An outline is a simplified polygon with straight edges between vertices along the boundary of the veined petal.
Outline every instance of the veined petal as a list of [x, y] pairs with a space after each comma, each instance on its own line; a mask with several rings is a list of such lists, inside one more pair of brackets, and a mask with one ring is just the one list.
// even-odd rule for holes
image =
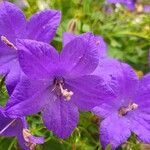
[[12, 43], [15, 43], [15, 39], [18, 38], [22, 38], [24, 36], [26, 27], [26, 20], [24, 15], [20, 9], [13, 4], [8, 2], [1, 2], [0, 5], [0, 36], [2, 36], [2, 35], [7, 37]]
[[138, 86], [139, 80], [135, 72], [128, 64], [122, 63], [114, 59], [108, 58], [104, 58], [106, 59], [102, 59], [99, 64], [95, 71], [94, 70], [93, 74], [98, 75], [104, 78], [105, 81], [112, 89], [117, 98], [121, 100], [121, 99], [125, 99], [127, 103], [128, 101], [126, 100], [134, 100], [137, 93]]
[[[21, 128], [23, 128], [22, 120], [18, 118], [19, 119], [13, 119], [6, 116], [4, 111], [2, 108], [0, 111], [0, 123], [1, 121], [0, 126], [0, 131], [1, 131], [6, 127], [7, 127], [2, 133], [0, 136], [16, 136], [20, 131], [21, 133]], [[9, 125], [8, 127], [6, 126]]]
[[150, 73], [149, 73], [144, 76], [143, 77], [140, 81], [139, 87], [136, 98], [136, 102], [139, 104], [139, 108], [146, 112], [149, 112], [150, 114], [150, 104], [149, 106], [150, 102]]
[[103, 121], [102, 122], [100, 126], [100, 141], [104, 149], [108, 144], [111, 144], [113, 150], [114, 150], [120, 145], [124, 143], [129, 138], [131, 134], [130, 130], [128, 126], [128, 120], [121, 117], [120, 118], [116, 115], [112, 115], [108, 117]]
[[115, 107], [115, 100], [111, 100], [113, 101], [106, 102], [101, 104], [102, 105], [97, 106], [92, 109], [92, 112], [98, 116], [104, 118], [109, 117], [113, 112], [115, 114], [117, 112], [118, 108]]
[[65, 46], [62, 51], [60, 55], [60, 60], [62, 64], [63, 67], [67, 68], [68, 71], [70, 76], [80, 76], [84, 75], [89, 74], [97, 67], [99, 61], [99, 57], [97, 48], [95, 44], [92, 43], [95, 41], [91, 40], [92, 41], [88, 40], [90, 42], [87, 42], [81, 38], [76, 38], [70, 42], [66, 45]]
[[64, 32], [63, 35], [63, 47], [71, 41], [78, 37], [78, 35], [73, 34], [69, 32]]
[[11, 95], [14, 89], [19, 82], [20, 80], [21, 75], [21, 71], [18, 60], [16, 59], [15, 59], [12, 61], [11, 62], [8, 69], [10, 69], [5, 78], [5, 82], [7, 90], [9, 94], [10, 95]]
[[10, 97], [6, 106], [6, 111], [8, 116], [9, 115], [11, 117], [20, 117], [32, 114], [34, 114], [41, 111], [44, 107], [46, 103], [46, 102], [49, 98], [49, 94], [51, 91], [49, 88], [50, 83], [48, 82], [50, 81], [40, 80], [28, 80], [28, 78], [24, 77], [22, 77], [21, 81], [18, 83], [15, 89]]
[[60, 138], [66, 138], [71, 135], [71, 134], [76, 127], [79, 119], [79, 115], [78, 110], [76, 106], [70, 102], [63, 100], [65, 99], [59, 98], [55, 98], [54, 94], [53, 96], [53, 100], [52, 98], [49, 103], [47, 105], [45, 109], [44, 109], [42, 114], [44, 123], [46, 127], [50, 130], [51, 130]]
[[73, 79], [66, 79], [66, 84], [68, 85], [68, 89], [72, 91], [74, 93], [71, 100], [81, 109], [84, 110], [90, 110], [94, 107], [99, 105], [106, 101], [106, 102], [110, 100], [115, 99], [115, 97], [113, 93], [111, 88], [108, 86], [107, 85], [101, 77], [92, 75], [86, 75], [88, 76], [84, 76]]
[[48, 78], [52, 75], [51, 73], [55, 68], [56, 70], [56, 66], [58, 59], [58, 54], [56, 50], [51, 46], [45, 43], [35, 41], [31, 40], [18, 40], [17, 44], [19, 52], [19, 59], [20, 65], [23, 71], [29, 78], [36, 79], [41, 79]]
[[56, 32], [57, 28], [59, 25], [61, 18], [61, 13], [60, 11], [52, 10], [44, 10], [46, 11], [42, 11], [37, 13], [32, 16], [27, 24], [27, 37], [30, 39], [36, 40], [49, 43], [54, 37], [54, 36]]
[[137, 111], [134, 112], [129, 114], [128, 117], [130, 120], [129, 124], [130, 126], [130, 130], [136, 134], [139, 140], [145, 143], [150, 143], [150, 125], [149, 127], [150, 119], [150, 115], [149, 117], [145, 114], [141, 112]]
[[76, 35], [68, 32], [64, 32], [66, 33], [63, 33], [63, 46], [64, 46], [70, 42], [71, 41], [78, 37], [82, 38], [83, 40], [87, 42], [91, 42], [91, 40], [93, 41], [92, 44], [96, 45], [99, 53], [100, 58], [105, 57], [106, 57], [107, 53], [107, 46], [104, 40], [101, 36], [93, 36], [93, 34], [89, 32], [81, 34], [82, 35]]

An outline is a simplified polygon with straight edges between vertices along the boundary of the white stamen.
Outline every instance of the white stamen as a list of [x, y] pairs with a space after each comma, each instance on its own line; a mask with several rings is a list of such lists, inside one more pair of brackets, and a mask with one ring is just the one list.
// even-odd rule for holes
[[138, 108], [138, 104], [134, 103], [129, 103], [128, 107], [124, 107], [120, 108], [118, 113], [121, 117], [122, 116], [133, 110], [137, 109]]
[[65, 98], [66, 101], [69, 101], [74, 93], [72, 91], [68, 91], [68, 89], [63, 89], [62, 85], [60, 84], [59, 84], [61, 92], [61, 93]]
[[17, 50], [17, 49], [13, 43], [8, 40], [5, 36], [1, 36], [1, 41], [7, 45], [7, 46], [16, 50]]
[[13, 119], [10, 123], [5, 126], [0, 132], [0, 135], [12, 125], [16, 120], [17, 119]]

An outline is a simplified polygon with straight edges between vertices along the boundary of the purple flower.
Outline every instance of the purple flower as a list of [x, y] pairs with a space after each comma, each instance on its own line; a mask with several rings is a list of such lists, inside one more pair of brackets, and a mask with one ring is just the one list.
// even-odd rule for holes
[[133, 0], [107, 0], [108, 3], [114, 3], [112, 4], [120, 3], [124, 5], [130, 10], [131, 10], [131, 11], [135, 9], [135, 2], [137, 1]]
[[140, 81], [131, 67], [126, 64], [120, 63], [120, 67], [116, 67], [116, 72], [114, 69], [114, 73], [112, 73], [110, 85], [113, 91], [116, 96], [116, 98], [106, 102], [101, 105], [95, 107], [92, 111], [97, 115], [103, 118], [103, 120], [100, 125], [100, 140], [103, 147], [105, 148], [107, 144], [111, 144], [113, 149], [117, 148], [120, 144], [124, 143], [130, 136], [132, 132], [136, 134], [139, 140], [146, 143], [150, 143], [150, 88], [150, 74], [144, 76]]
[[143, 11], [146, 13], [150, 13], [150, 5], [144, 5]]
[[89, 110], [102, 102], [106, 99], [110, 99], [113, 95], [101, 77], [94, 75], [89, 75], [94, 71], [97, 66], [99, 62], [99, 58], [98, 51], [95, 38], [91, 33], [85, 33], [82, 37], [78, 37], [72, 40], [65, 45], [60, 54], [51, 46], [47, 44], [40, 42], [28, 40], [19, 40], [17, 44], [19, 51], [19, 61], [22, 69], [29, 78], [22, 78], [22, 79], [15, 89], [9, 100], [7, 104], [7, 114], [13, 117], [19, 117], [39, 112], [40, 110], [42, 113], [42, 117], [45, 125], [48, 129], [53, 131], [58, 137], [62, 138], [66, 138], [69, 136], [76, 126], [79, 118], [78, 108], [82, 110]]
[[36, 137], [32, 136], [32, 135], [28, 129], [26, 120], [24, 119], [26, 118], [20, 118], [14, 119], [7, 117], [3, 108], [1, 106], [0, 108], [0, 136], [5, 136], [9, 137], [16, 136], [21, 147], [25, 150], [33, 150], [35, 148], [36, 144], [43, 144], [44, 142], [44, 138], [42, 137]]
[[35, 14], [27, 21], [24, 15], [20, 9], [13, 4], [12, 4], [8, 2], [1, 2], [0, 5], [0, 38], [1, 36], [0, 45], [0, 74], [6, 76], [6, 84], [9, 94], [11, 94], [18, 81], [20, 78], [21, 70], [19, 66], [17, 53], [16, 42], [16, 38], [21, 39], [33, 39], [38, 41], [42, 41], [48, 43], [52, 40], [55, 34], [57, 27], [59, 24], [61, 17], [60, 12], [55, 10], [47, 10], [39, 12]]

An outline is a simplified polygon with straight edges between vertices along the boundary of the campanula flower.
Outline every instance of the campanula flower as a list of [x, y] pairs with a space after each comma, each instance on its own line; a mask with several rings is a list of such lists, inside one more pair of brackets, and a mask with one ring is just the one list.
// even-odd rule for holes
[[120, 3], [124, 5], [130, 10], [134, 10], [135, 8], [135, 6], [136, 0], [107, 0], [108, 3], [117, 4], [115, 3]]
[[42, 112], [42, 117], [45, 125], [48, 129], [53, 131], [58, 137], [63, 138], [67, 138], [71, 133], [77, 125], [79, 117], [78, 109], [83, 110], [90, 110], [95, 106], [101, 103], [106, 99], [109, 100], [113, 95], [101, 77], [95, 75], [91, 75], [97, 66], [99, 62], [99, 54], [96, 43], [95, 36], [90, 33], [86, 33], [82, 38], [78, 37], [73, 39], [64, 46], [60, 54], [51, 46], [47, 44], [40, 42], [29, 40], [19, 40], [17, 43], [19, 54], [19, 60], [21, 68], [28, 78], [23, 77], [20, 82], [15, 89], [8, 102], [6, 107], [7, 114], [13, 117], [20, 117], [22, 116], [36, 113], [40, 111]]
[[116, 67], [116, 72], [115, 69], [113, 74], [112, 72], [111, 79], [111, 83], [110, 85], [113, 91], [116, 96], [116, 98], [109, 101], [105, 102], [102, 104], [93, 108], [92, 111], [97, 115], [103, 118], [103, 120], [100, 124], [100, 141], [104, 149], [108, 144], [111, 144], [112, 148], [112, 149], [116, 149], [119, 145], [123, 144], [130, 136], [132, 132], [136, 134], [139, 140], [145, 143], [150, 143], [150, 74], [149, 74], [145, 76], [141, 79], [139, 80], [133, 69], [128, 65], [126, 64], [120, 63], [120, 67]]
[[44, 138], [42, 137], [34, 137], [30, 132], [28, 129], [27, 123], [25, 119], [26, 118], [20, 118], [14, 119], [7, 117], [5, 112], [3, 108], [1, 106], [0, 109], [0, 136], [5, 136], [9, 137], [16, 136], [18, 140], [20, 146], [25, 150], [34, 150], [37, 143], [38, 144], [43, 144], [44, 142]]
[[61, 16], [59, 11], [53, 10], [47, 10], [39, 12], [35, 14], [28, 20], [27, 21], [23, 13], [18, 7], [11, 3], [7, 2], [1, 2], [0, 5], [0, 74], [6, 76], [6, 86], [8, 90], [9, 94], [11, 94], [18, 81], [20, 78], [21, 70], [19, 66], [17, 52], [16, 42], [16, 38], [21, 39], [32, 39], [48, 43], [52, 40], [55, 34], [57, 28], [59, 24]]

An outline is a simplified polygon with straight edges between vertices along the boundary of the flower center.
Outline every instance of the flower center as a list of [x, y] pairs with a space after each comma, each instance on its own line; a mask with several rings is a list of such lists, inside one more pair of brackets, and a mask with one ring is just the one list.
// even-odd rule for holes
[[1, 36], [1, 40], [4, 44], [13, 49], [17, 50], [16, 46], [11, 42], [4, 36]]
[[118, 111], [119, 116], [124, 116], [129, 112], [134, 110], [138, 108], [138, 105], [135, 103], [129, 103], [128, 107], [121, 107]]
[[64, 89], [64, 84], [65, 82], [63, 78], [61, 78], [63, 77], [59, 78], [58, 77], [54, 79], [54, 89], [53, 87], [52, 91], [55, 91], [56, 95], [59, 96], [63, 96], [66, 101], [69, 101], [71, 98], [73, 94], [73, 92], [68, 90], [69, 89]]

